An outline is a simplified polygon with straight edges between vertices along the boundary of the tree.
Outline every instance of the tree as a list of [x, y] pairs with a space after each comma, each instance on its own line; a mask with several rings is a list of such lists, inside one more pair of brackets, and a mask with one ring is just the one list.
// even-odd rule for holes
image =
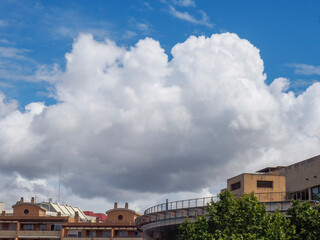
[[293, 239], [306, 240], [316, 240], [320, 238], [320, 215], [319, 206], [312, 207], [309, 202], [302, 202], [298, 200], [294, 200], [292, 203], [293, 207], [288, 210], [287, 214], [291, 225], [295, 226], [296, 230], [296, 233]]
[[217, 239], [222, 240], [238, 240], [242, 239], [249, 240], [268, 240], [283, 240], [292, 239], [295, 233], [295, 228], [283, 213], [276, 212], [272, 214], [267, 213], [265, 205], [260, 203], [254, 195], [254, 193], [241, 195], [243, 196], [239, 198], [235, 198], [229, 190], [219, 195], [220, 200], [216, 202], [211, 202], [207, 207], [207, 215], [199, 217], [198, 216], [194, 222], [188, 219], [179, 227], [180, 240], [196, 240], [200, 239], [209, 240]]

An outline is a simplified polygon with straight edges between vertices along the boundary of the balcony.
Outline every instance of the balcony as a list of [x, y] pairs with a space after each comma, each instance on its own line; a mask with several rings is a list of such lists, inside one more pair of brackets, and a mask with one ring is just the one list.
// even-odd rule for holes
[[16, 230], [0, 230], [0, 238], [15, 238], [16, 234]]
[[[108, 240], [112, 239], [109, 237], [101, 238], [103, 237], [97, 238], [99, 237], [90, 238], [92, 237], [78, 237], [80, 238], [72, 237], [64, 237], [63, 240]], [[141, 240], [144, 238], [140, 237], [113, 237], [114, 240]]]
[[43, 231], [41, 230], [37, 231], [33, 231], [31, 230], [27, 231], [21, 230], [18, 235], [19, 238], [44, 238], [59, 239], [61, 234], [61, 232], [59, 231]]

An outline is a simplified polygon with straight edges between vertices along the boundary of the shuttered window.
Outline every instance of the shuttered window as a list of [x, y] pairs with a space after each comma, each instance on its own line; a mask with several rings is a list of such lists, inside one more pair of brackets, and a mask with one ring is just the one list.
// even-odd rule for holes
[[273, 188], [273, 181], [264, 181], [258, 180], [257, 183], [257, 187], [264, 188]]
[[241, 182], [240, 181], [233, 184], [231, 184], [231, 191], [233, 191], [241, 188]]

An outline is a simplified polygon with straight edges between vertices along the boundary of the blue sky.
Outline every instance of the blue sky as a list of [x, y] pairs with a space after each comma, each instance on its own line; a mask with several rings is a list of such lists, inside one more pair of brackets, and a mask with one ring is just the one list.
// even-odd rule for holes
[[59, 162], [61, 166], [62, 202], [100, 212], [112, 207], [114, 202], [130, 202], [130, 206], [139, 211], [161, 201], [210, 196], [226, 187], [226, 179], [244, 172], [253, 172], [267, 166], [287, 165], [320, 154], [320, 1], [266, 1], [126, 0], [70, 0], [66, 1], [4, 0], [0, 2], [0, 180], [0, 201], [14, 203], [23, 195], [26, 199], [36, 196], [38, 200], [57, 199]]
[[[269, 84], [277, 77], [288, 77], [291, 82], [290, 90], [298, 94], [315, 81], [319, 81], [320, 25], [320, 5], [319, 1], [251, 1], [151, 1], [133, 0], [109, 1], [19, 1], [12, 0], [0, 2], [0, 43], [3, 53], [1, 57], [2, 65], [1, 69], [4, 73], [0, 75], [0, 89], [10, 99], [17, 99], [22, 106], [34, 101], [44, 101], [48, 104], [56, 103], [54, 99], [48, 97], [48, 89], [50, 84], [34, 79], [33, 75], [41, 66], [57, 64], [63, 69], [65, 62], [64, 55], [71, 50], [73, 39], [77, 37], [80, 32], [92, 33], [97, 40], [108, 38], [114, 41], [119, 45], [127, 47], [133, 45], [141, 38], [149, 37], [158, 40], [169, 56], [172, 47], [176, 44], [184, 41], [191, 35], [198, 35], [210, 36], [215, 33], [230, 32], [238, 34], [240, 37], [248, 40], [259, 49], [264, 62]], [[303, 64], [317, 67], [314, 71], [310, 70], [300, 71], [297, 64]]]

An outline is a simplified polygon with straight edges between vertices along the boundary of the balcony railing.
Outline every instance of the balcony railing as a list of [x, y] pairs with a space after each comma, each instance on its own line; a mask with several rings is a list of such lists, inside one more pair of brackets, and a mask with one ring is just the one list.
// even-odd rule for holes
[[16, 230], [0, 230], [0, 238], [14, 238], [16, 235]]
[[[159, 204], [149, 208], [145, 210], [144, 215], [160, 212], [173, 210], [193, 208], [200, 207], [205, 207], [209, 203], [212, 201], [216, 202], [219, 198], [215, 195], [216, 196], [200, 198], [183, 200], [176, 201]], [[302, 199], [298, 197], [295, 193], [289, 192], [267, 192], [263, 193], [255, 193], [255, 195], [260, 202], [273, 202], [290, 201], [297, 198], [302, 200], [306, 200], [307, 199]], [[233, 195], [236, 197], [240, 197], [242, 195]]]
[[212, 201], [216, 201], [218, 199], [217, 196], [211, 196], [213, 197], [208, 197], [192, 199], [182, 200], [164, 203], [156, 205], [145, 210], [144, 215], [146, 215], [152, 213], [174, 210], [192, 208], [201, 207], [205, 207], [209, 203]]
[[40, 231], [26, 230], [20, 230], [18, 234], [20, 236], [24, 236], [33, 237], [31, 236], [38, 237], [52, 237], [59, 238], [61, 234], [61, 232], [59, 231], [46, 231], [38, 230]]

